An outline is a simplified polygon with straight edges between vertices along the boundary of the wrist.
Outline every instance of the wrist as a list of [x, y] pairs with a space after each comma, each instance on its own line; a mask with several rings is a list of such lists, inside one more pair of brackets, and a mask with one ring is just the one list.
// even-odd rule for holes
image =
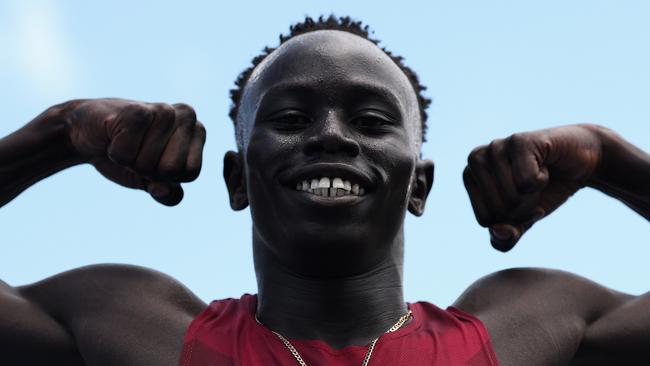
[[68, 125], [65, 112], [67, 105], [65, 103], [50, 108], [35, 118], [25, 126], [0, 140], [0, 207], [10, 201], [25, 189], [38, 181], [63, 169], [83, 162], [79, 154], [71, 143]]
[[618, 154], [617, 150], [620, 146], [623, 140], [616, 132], [604, 126], [593, 124], [583, 124], [581, 126], [590, 132], [598, 142], [597, 149], [598, 160], [595, 168], [586, 183], [586, 186], [595, 187], [602, 185], [602, 182], [607, 181], [608, 177], [611, 173], [611, 163], [615, 164], [618, 159], [616, 156]]
[[72, 143], [71, 128], [70, 118], [72, 109], [79, 104], [80, 100], [73, 100], [50, 107], [38, 116], [26, 126], [26, 134], [32, 138], [28, 138], [43, 150], [49, 151], [53, 156], [51, 157], [68, 166], [84, 163], [84, 161], [81, 155]]
[[594, 132], [598, 135], [601, 142], [601, 158], [597, 168], [587, 185], [622, 201], [650, 220], [650, 155], [632, 144], [615, 132], [602, 126], [592, 127]]

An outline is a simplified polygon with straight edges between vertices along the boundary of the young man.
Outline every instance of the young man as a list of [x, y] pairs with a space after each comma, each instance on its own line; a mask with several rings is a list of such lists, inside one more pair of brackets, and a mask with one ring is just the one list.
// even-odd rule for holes
[[[250, 207], [253, 223], [253, 252], [258, 284], [258, 295], [214, 302], [208, 307], [175, 280], [154, 271], [130, 266], [104, 265], [76, 269], [24, 287], [0, 286], [0, 349], [4, 365], [178, 365], [241, 365], [647, 365], [650, 361], [650, 297], [621, 294], [569, 273], [536, 269], [508, 269], [477, 281], [446, 311], [427, 303], [405, 304], [402, 293], [403, 221], [407, 210], [421, 216], [433, 178], [433, 162], [420, 159], [428, 103], [414, 74], [397, 59], [368, 39], [366, 29], [348, 19], [328, 18], [296, 25], [281, 46], [256, 59], [252, 68], [243, 73], [233, 94], [238, 151], [225, 153], [224, 175], [234, 210]], [[194, 180], [199, 174], [205, 131], [188, 105], [150, 104], [114, 99], [72, 101], [51, 108], [18, 131], [0, 140], [0, 203], [6, 203], [33, 183], [71, 165], [90, 162], [106, 177], [121, 185], [145, 190], [160, 202], [171, 206], [183, 199], [180, 183]], [[650, 220], [650, 157], [606, 128], [593, 125], [578, 125], [518, 134], [473, 150], [463, 177], [479, 223], [490, 229], [494, 247], [509, 250], [532, 224], [552, 212], [581, 187], [591, 186], [618, 199]]]

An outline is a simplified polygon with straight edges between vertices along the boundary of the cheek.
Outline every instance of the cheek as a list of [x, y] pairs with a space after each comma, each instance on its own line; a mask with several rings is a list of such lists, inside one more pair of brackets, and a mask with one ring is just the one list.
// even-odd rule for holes
[[384, 185], [391, 188], [391, 191], [398, 191], [402, 192], [407, 189], [410, 184], [412, 175], [414, 171], [417, 158], [415, 154], [415, 149], [409, 144], [409, 139], [403, 138], [385, 139], [379, 143], [368, 153], [375, 165], [383, 168], [383, 173]]
[[278, 205], [277, 198], [279, 183], [277, 174], [290, 164], [290, 157], [296, 153], [298, 139], [294, 136], [279, 135], [263, 129], [254, 129], [251, 134], [246, 152], [246, 166], [247, 188], [251, 215], [258, 230], [264, 233], [270, 231], [266, 226], [277, 227], [277, 221], [284, 217], [284, 210]]
[[283, 162], [287, 162], [287, 157], [291, 156], [297, 152], [297, 146], [300, 141], [299, 137], [295, 135], [283, 135], [257, 128], [253, 131], [250, 136], [246, 153], [246, 160], [249, 173], [254, 176], [260, 176], [267, 180], [281, 167]]
[[304, 138], [300, 133], [281, 133], [263, 124], [254, 128], [249, 137], [248, 144], [248, 150], [263, 150], [269, 153], [278, 153], [294, 151], [301, 143]]

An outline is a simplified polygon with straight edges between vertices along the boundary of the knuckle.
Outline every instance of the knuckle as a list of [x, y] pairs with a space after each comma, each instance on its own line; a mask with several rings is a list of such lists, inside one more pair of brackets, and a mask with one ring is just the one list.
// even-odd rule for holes
[[486, 161], [487, 161], [486, 154], [487, 151], [486, 146], [480, 146], [472, 150], [472, 151], [469, 155], [467, 161], [469, 166], [473, 168], [477, 168], [482, 166], [485, 165]]
[[207, 133], [205, 126], [200, 122], [198, 120], [195, 125], [196, 132], [201, 139], [205, 140]]
[[501, 154], [504, 150], [504, 139], [494, 139], [488, 146], [488, 150], [493, 157], [500, 156]]
[[205, 127], [201, 123], [197, 121], [194, 127], [194, 130], [192, 138], [194, 140], [198, 140], [203, 145], [205, 144], [206, 138], [207, 133]]
[[152, 105], [154, 110], [159, 113], [163, 113], [168, 115], [171, 114], [175, 113], [174, 108], [173, 106], [167, 103], [153, 103]]
[[529, 136], [525, 133], [516, 133], [509, 136], [506, 140], [506, 144], [509, 151], [513, 152], [517, 152], [526, 147], [529, 143]]
[[153, 103], [152, 106], [152, 110], [155, 115], [157, 122], [167, 123], [172, 124], [174, 120], [175, 116], [175, 112], [174, 108], [170, 105], [165, 103]]
[[153, 119], [153, 114], [151, 110], [140, 104], [129, 104], [121, 109], [118, 115], [118, 119], [127, 122], [121, 127], [129, 129], [138, 129], [147, 128]]
[[197, 118], [195, 110], [187, 104], [183, 103], [178, 103], [173, 105], [177, 118], [185, 122], [195, 123]]

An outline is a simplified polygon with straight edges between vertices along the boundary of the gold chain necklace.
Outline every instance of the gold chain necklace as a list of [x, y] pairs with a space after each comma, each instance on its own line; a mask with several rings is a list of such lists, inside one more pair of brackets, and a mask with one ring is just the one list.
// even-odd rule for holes
[[[300, 355], [296, 348], [291, 344], [289, 340], [276, 331], [271, 330], [283, 343], [288, 349], [294, 357], [298, 363], [302, 366], [307, 366], [307, 365]], [[401, 328], [410, 318], [412, 313], [410, 309], [408, 312], [401, 317], [394, 325], [385, 332], [385, 334], [394, 332]], [[380, 337], [376, 337], [370, 344], [367, 351], [363, 361], [362, 366], [367, 366], [369, 362], [376, 344]], [[259, 320], [255, 314], [255, 320], [259, 323], [257, 324], [263, 325]]]

